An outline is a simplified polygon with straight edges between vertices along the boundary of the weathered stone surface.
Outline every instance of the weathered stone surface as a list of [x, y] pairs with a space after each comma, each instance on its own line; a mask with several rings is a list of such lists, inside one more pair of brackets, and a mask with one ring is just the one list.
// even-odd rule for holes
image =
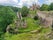
[[23, 20], [21, 24], [22, 28], [27, 28], [27, 24], [26, 20]]
[[30, 6], [30, 10], [37, 10], [41, 7], [40, 6], [36, 4], [32, 4], [34, 5]]
[[22, 17], [21, 12], [17, 12], [17, 15], [18, 19], [22, 20]]
[[16, 26], [19, 27], [26, 28], [27, 27], [27, 23], [26, 20], [23, 20], [21, 13], [17, 13], [18, 21], [17, 19]]
[[11, 29], [10, 25], [8, 25], [6, 29], [6, 32], [9, 32]]
[[49, 12], [45, 11], [38, 11], [37, 14], [39, 18], [42, 25], [47, 26], [51, 26], [52, 25], [53, 17], [53, 11], [47, 11]]

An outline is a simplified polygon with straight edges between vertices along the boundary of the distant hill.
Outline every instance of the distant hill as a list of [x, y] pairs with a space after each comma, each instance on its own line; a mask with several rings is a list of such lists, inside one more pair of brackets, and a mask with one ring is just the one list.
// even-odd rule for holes
[[19, 11], [21, 8], [10, 6], [8, 6], [0, 5], [0, 8], [5, 7], [9, 7], [10, 8], [15, 12]]

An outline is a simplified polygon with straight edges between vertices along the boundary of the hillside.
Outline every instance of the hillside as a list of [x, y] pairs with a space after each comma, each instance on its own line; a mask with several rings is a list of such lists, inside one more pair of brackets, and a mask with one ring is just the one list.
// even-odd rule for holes
[[[0, 12], [0, 40], [53, 40], [53, 11], [50, 10], [50, 11], [47, 10], [46, 12], [43, 6], [43, 10], [45, 11], [41, 11], [39, 7], [36, 9], [36, 7], [34, 8], [32, 5], [32, 9], [35, 9], [34, 10], [31, 10], [31, 9], [26, 7], [27, 6], [22, 6], [24, 7], [20, 8], [9, 6], [2, 6], [1, 4], [0, 9], [1, 9]], [[38, 10], [38, 8], [39, 8], [39, 9]]]

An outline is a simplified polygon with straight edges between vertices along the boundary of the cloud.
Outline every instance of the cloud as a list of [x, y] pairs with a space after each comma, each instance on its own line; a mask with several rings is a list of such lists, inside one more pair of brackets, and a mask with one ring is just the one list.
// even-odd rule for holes
[[18, 2], [18, 0], [0, 0], [0, 4], [3, 5], [9, 5], [16, 6]]
[[[24, 4], [25, 6], [31, 6], [33, 3], [36, 3], [36, 4], [43, 4], [44, 2], [45, 4], [50, 4], [51, 2], [53, 2], [53, 0], [0, 0], [0, 4], [2, 4], [2, 5], [11, 5], [11, 6], [22, 7]], [[42, 3], [41, 3], [42, 2]]]
[[48, 4], [52, 3], [53, 1], [53, 0], [45, 0], [45, 3]]
[[37, 3], [39, 1], [37, 0], [0, 0], [0, 4], [7, 5], [11, 5], [21, 7], [26, 4], [27, 5], [29, 6], [33, 3]]
[[20, 3], [17, 5], [21, 4], [22, 5], [29, 6], [33, 4], [34, 3], [38, 3], [38, 0], [20, 0]]
[[0, 3], [11, 3], [12, 2], [17, 3], [19, 1], [17, 0], [0, 0]]

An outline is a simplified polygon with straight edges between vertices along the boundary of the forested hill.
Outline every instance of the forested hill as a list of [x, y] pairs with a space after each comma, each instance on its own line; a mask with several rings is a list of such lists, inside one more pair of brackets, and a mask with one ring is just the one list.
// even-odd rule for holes
[[14, 12], [18, 12], [16, 11], [20, 10], [20, 8], [11, 6], [6, 6], [0, 5], [0, 8], [3, 8], [7, 7], [11, 8]]

